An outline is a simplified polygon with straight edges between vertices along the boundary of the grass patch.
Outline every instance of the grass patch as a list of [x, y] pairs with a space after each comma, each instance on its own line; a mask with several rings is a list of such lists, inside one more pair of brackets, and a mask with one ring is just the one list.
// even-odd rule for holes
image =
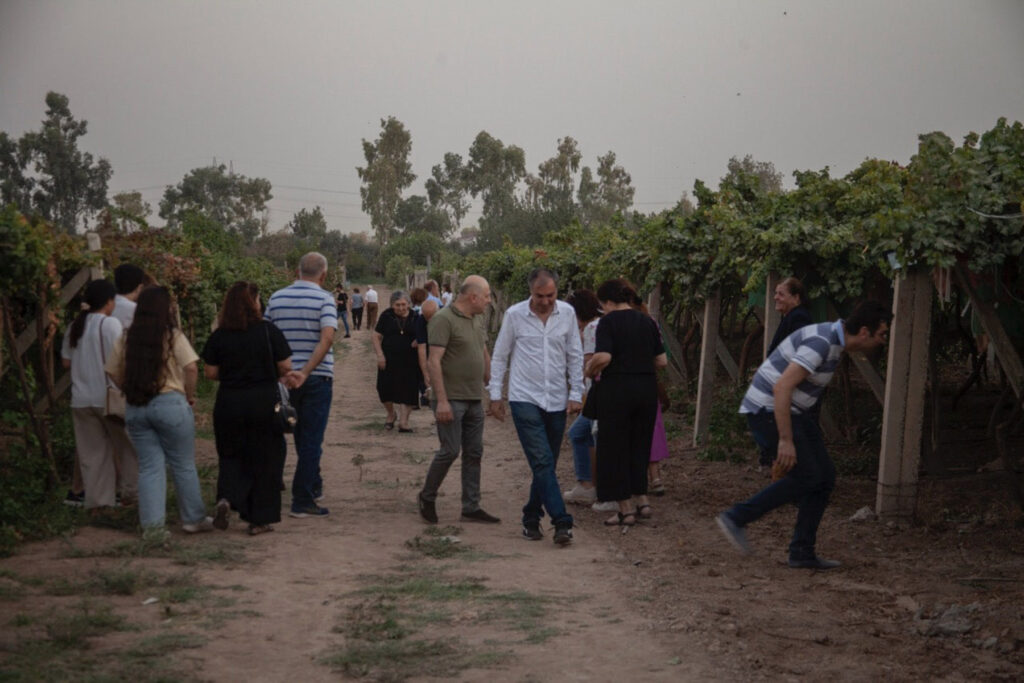
[[198, 634], [184, 633], [164, 633], [144, 638], [122, 654], [128, 657], [142, 659], [158, 658], [180, 650], [199, 648], [208, 640]]
[[363, 486], [372, 490], [393, 490], [401, 488], [401, 482], [397, 479], [393, 481], [367, 480], [361, 482]]
[[16, 627], [22, 627], [31, 625], [34, 621], [30, 615], [24, 614], [16, 614], [9, 622], [11, 626]]
[[415, 465], [421, 465], [426, 463], [434, 457], [432, 452], [426, 454], [406, 451], [403, 456], [411, 463]]
[[[420, 630], [455, 623], [472, 625], [493, 624], [504, 630], [522, 633], [525, 643], [543, 643], [560, 632], [546, 624], [547, 608], [552, 599], [520, 591], [496, 592], [486, 587], [484, 578], [451, 576], [444, 571], [412, 565], [400, 567], [392, 575], [360, 577], [369, 585], [349, 595], [359, 599], [348, 607], [333, 631], [346, 637], [344, 644], [324, 654], [320, 661], [348, 676], [384, 681], [400, 681], [421, 676], [454, 677], [465, 669], [494, 667], [506, 661], [513, 653], [505, 648], [506, 639], [496, 639], [486, 647], [468, 646], [456, 637], [438, 641], [421, 638]], [[417, 537], [420, 551], [432, 542], [459, 533], [458, 527], [441, 527]]]
[[111, 632], [135, 629], [123, 617], [114, 613], [109, 605], [95, 605], [86, 599], [78, 605], [77, 610], [68, 615], [63, 614], [50, 620], [44, 628], [52, 644], [58, 649], [80, 649], [88, 647], [89, 638], [100, 636]]
[[384, 421], [377, 419], [373, 419], [349, 426], [350, 429], [359, 431], [384, 432], [385, 430]]

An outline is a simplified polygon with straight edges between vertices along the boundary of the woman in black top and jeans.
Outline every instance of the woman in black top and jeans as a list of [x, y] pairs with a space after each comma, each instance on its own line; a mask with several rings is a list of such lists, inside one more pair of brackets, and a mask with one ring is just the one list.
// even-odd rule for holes
[[237, 509], [242, 520], [248, 522], [250, 536], [274, 530], [270, 525], [280, 521], [282, 475], [286, 449], [284, 434], [277, 430], [273, 412], [279, 397], [277, 385], [279, 378], [291, 370], [291, 349], [278, 327], [263, 320], [256, 284], [239, 281], [230, 287], [219, 315], [219, 326], [209, 338], [203, 352], [206, 378], [220, 381], [213, 413], [215, 438], [219, 464], [215, 526], [226, 529], [229, 508]]
[[[585, 369], [585, 377], [600, 378], [588, 397], [589, 402], [597, 393], [596, 418], [598, 423], [596, 475], [598, 501], [618, 501], [619, 511], [615, 516], [605, 521], [606, 525], [633, 525], [637, 516], [650, 517], [650, 507], [647, 497], [647, 473], [657, 409], [657, 391], [656, 370], [667, 364], [660, 333], [654, 320], [632, 308], [640, 299], [631, 285], [623, 279], [613, 279], [603, 283], [596, 292], [604, 313], [597, 328], [595, 352]], [[632, 497], [637, 497], [637, 507], [633, 508]]]

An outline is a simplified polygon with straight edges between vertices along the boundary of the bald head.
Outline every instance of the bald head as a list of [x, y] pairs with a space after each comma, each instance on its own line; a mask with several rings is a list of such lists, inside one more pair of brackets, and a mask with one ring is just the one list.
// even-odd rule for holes
[[486, 279], [478, 275], [469, 275], [463, 282], [459, 290], [459, 296], [452, 305], [456, 306], [459, 310], [468, 315], [477, 315], [483, 313], [491, 301], [489, 284]]
[[421, 313], [428, 322], [438, 310], [438, 303], [432, 299], [427, 299], [421, 305]]

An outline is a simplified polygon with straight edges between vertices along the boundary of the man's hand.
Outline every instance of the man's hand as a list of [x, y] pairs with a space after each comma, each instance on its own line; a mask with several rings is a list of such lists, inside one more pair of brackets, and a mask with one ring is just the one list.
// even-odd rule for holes
[[783, 476], [793, 469], [797, 461], [795, 446], [791, 440], [785, 439], [780, 439], [778, 443], [777, 452], [777, 457], [774, 465], [778, 470], [781, 476]]
[[300, 387], [306, 379], [306, 375], [300, 370], [292, 370], [285, 374], [280, 380], [287, 388], [292, 389]]
[[447, 400], [443, 401], [438, 400], [435, 412], [435, 418], [438, 423], [448, 424], [452, 422], [454, 418], [450, 404]]
[[487, 414], [502, 422], [505, 420], [505, 403], [501, 400], [491, 401], [488, 409]]
[[581, 402], [573, 401], [569, 401], [567, 406], [567, 410], [568, 414], [573, 415], [579, 413], [582, 408]]

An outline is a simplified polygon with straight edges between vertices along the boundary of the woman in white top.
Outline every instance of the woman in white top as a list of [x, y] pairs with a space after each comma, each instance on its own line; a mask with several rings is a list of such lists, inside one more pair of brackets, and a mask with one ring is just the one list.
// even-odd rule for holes
[[115, 286], [107, 280], [94, 280], [87, 285], [84, 296], [86, 308], [77, 315], [62, 343], [61, 355], [64, 367], [70, 369], [72, 382], [71, 408], [77, 455], [81, 467], [86, 509], [116, 505], [116, 470], [114, 461], [113, 430], [122, 428], [108, 420], [104, 415], [108, 383], [104, 370], [104, 363], [122, 334], [122, 324], [110, 315], [115, 307]]

